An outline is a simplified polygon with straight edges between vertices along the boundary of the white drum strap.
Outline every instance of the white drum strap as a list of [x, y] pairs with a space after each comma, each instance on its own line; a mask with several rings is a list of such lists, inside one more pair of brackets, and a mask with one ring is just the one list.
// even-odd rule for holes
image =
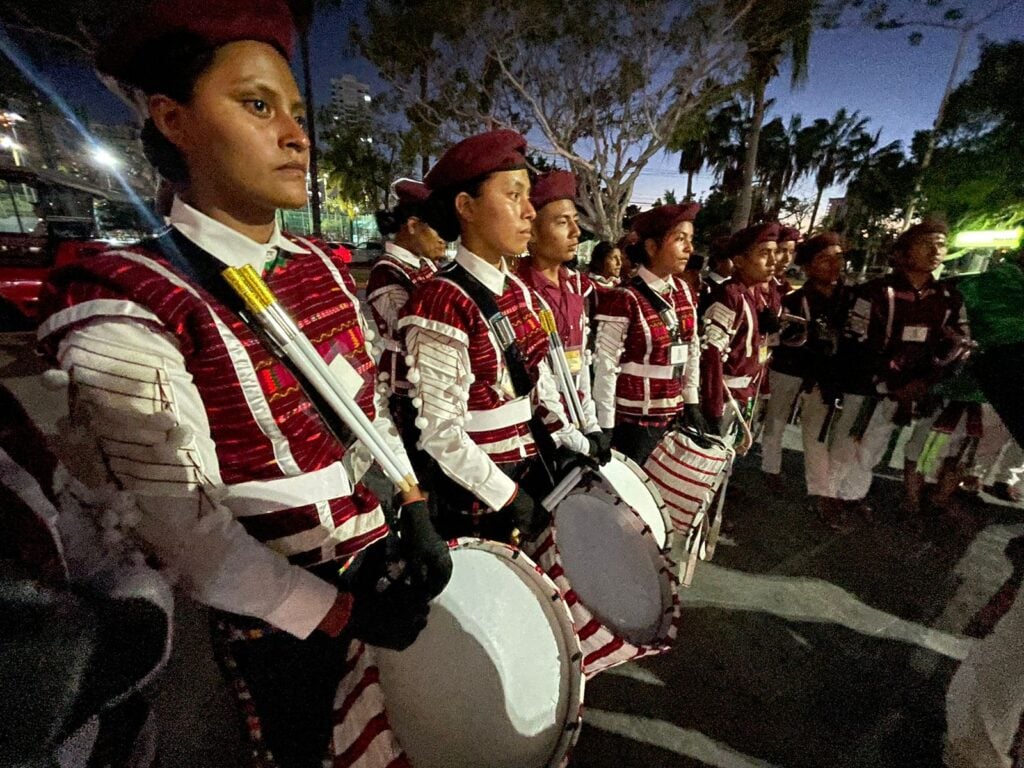
[[710, 561], [713, 557], [720, 534], [724, 515], [724, 503], [727, 489], [733, 466], [734, 453], [731, 453], [723, 470], [724, 476], [717, 493], [717, 502], [713, 519], [711, 521], [704, 550], [701, 554], [701, 560]]

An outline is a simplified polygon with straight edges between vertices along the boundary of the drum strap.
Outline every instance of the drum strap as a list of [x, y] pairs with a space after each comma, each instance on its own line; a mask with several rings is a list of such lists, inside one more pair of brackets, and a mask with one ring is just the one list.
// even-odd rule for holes
[[665, 324], [674, 343], [681, 341], [680, 323], [675, 307], [662, 296], [655, 291], [651, 287], [639, 274], [632, 279], [631, 284], [652, 306]]
[[[483, 314], [491, 330], [502, 349], [504, 360], [517, 398], [531, 396], [534, 386], [510, 321], [501, 311], [491, 291], [457, 262], [452, 262], [440, 275], [454, 283], [464, 291]], [[557, 477], [555, 461], [556, 447], [553, 438], [535, 409], [528, 425], [538, 451], [539, 461], [550, 484], [549, 490], [554, 487]]]

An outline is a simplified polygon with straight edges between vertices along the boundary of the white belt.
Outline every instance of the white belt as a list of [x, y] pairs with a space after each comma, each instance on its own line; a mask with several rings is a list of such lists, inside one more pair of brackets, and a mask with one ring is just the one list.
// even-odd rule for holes
[[723, 380], [726, 386], [733, 389], [740, 389], [749, 386], [753, 380], [753, 376], [746, 376], [736, 377], [724, 376]]
[[532, 408], [529, 398], [524, 396], [510, 401], [494, 409], [469, 411], [466, 430], [476, 432], [492, 431], [529, 422], [532, 416]]
[[347, 472], [340, 461], [318, 470], [299, 475], [270, 480], [258, 480], [223, 486], [221, 491], [226, 494], [221, 500], [237, 517], [248, 517], [307, 505], [322, 501], [350, 496], [352, 492], [352, 486]]
[[677, 378], [685, 365], [654, 365], [628, 362], [621, 365], [621, 373], [627, 374], [650, 379], [665, 379], [665, 380]]

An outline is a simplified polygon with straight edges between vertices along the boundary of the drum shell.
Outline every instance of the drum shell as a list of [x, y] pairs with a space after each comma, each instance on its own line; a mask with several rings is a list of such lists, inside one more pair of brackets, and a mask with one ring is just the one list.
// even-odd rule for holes
[[[387, 713], [387, 701], [391, 688], [382, 665], [387, 665], [397, 652], [380, 649], [354, 642], [349, 651], [350, 670], [340, 685], [336, 702], [336, 723], [334, 735], [334, 767], [341, 768], [356, 764], [373, 768], [419, 768], [401, 744], [391, 719], [396, 712]], [[556, 768], [566, 765], [572, 748], [578, 738], [582, 716], [584, 681], [582, 670], [582, 655], [569, 610], [560, 596], [556, 586], [533, 561], [514, 547], [494, 542], [466, 538], [450, 542], [454, 558], [458, 558], [461, 549], [483, 550], [502, 558], [532, 583], [539, 600], [542, 592], [545, 609], [554, 616], [566, 646], [568, 667], [563, 670], [569, 681], [565, 707], [567, 715], [556, 747], [545, 767]], [[437, 662], [449, 661], [453, 670], [462, 660], [456, 652]], [[438, 733], [437, 738], [442, 744], [448, 734]], [[452, 578], [459, 578], [458, 560]], [[474, 763], [474, 768], [486, 768], [486, 764]], [[439, 693], [435, 700], [442, 700], [445, 694]], [[392, 685], [403, 691], [397, 680]]]
[[[624, 501], [635, 510], [650, 528], [663, 553], [669, 555], [673, 548], [675, 537], [675, 529], [658, 487], [638, 464], [620, 452], [612, 450], [612, 461], [600, 467], [599, 471]], [[646, 493], [649, 499], [633, 499], [631, 493]]]
[[701, 513], [707, 513], [718, 491], [729, 472], [735, 452], [720, 439], [707, 437], [710, 447], [701, 446], [682, 432], [670, 431], [664, 437], [645, 463], [643, 468], [659, 491], [677, 533], [685, 538], [690, 536], [694, 520]]
[[[680, 614], [676, 565], [662, 552], [649, 527], [637, 513], [619, 498], [614, 510], [621, 516], [624, 530], [644, 541], [649, 541], [649, 555], [659, 563], [657, 570], [661, 605], [660, 621], [650, 640], [639, 642], [628, 639], [621, 630], [602, 621], [596, 614], [600, 612], [584, 604], [573, 586], [571, 574], [567, 573], [558, 541], [558, 510], [556, 505], [553, 523], [537, 542], [524, 548], [559, 588], [570, 610], [583, 650], [583, 672], [589, 678], [606, 670], [643, 657], [664, 653], [671, 648], [677, 633]], [[587, 493], [587, 484], [608, 484], [603, 479], [591, 476], [582, 481], [581, 492]]]

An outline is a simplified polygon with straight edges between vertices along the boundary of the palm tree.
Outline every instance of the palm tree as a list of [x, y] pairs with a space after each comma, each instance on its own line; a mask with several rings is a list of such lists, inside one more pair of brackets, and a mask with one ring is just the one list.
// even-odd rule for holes
[[693, 200], [693, 177], [702, 170], [705, 164], [705, 148], [702, 139], [690, 139], [682, 144], [680, 148], [679, 167], [679, 172], [687, 176], [685, 200], [689, 201]]
[[750, 125], [743, 143], [745, 150], [742, 172], [742, 183], [732, 221], [733, 230], [739, 230], [749, 223], [752, 201], [752, 190], [757, 163], [760, 135], [766, 110], [765, 94], [768, 83], [777, 75], [780, 63], [787, 57], [791, 63], [791, 86], [795, 87], [806, 81], [809, 46], [818, 0], [763, 0], [745, 17], [742, 33], [747, 45], [748, 74], [747, 81], [751, 103]]
[[880, 133], [872, 135], [865, 130], [868, 122], [868, 118], [861, 118], [858, 111], [849, 114], [842, 107], [831, 120], [819, 119], [801, 131], [803, 150], [811, 156], [807, 173], [813, 173], [817, 192], [808, 231], [813, 229], [824, 191], [833, 185], [842, 183], [851, 178], [858, 169], [862, 167], [878, 144]]

